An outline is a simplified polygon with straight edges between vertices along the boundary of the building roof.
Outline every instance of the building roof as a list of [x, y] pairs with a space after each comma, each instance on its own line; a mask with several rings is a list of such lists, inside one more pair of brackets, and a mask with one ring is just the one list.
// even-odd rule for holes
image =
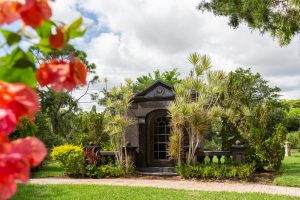
[[134, 101], [150, 101], [169, 100], [173, 100], [175, 96], [173, 91], [173, 87], [170, 85], [160, 80], [157, 80], [149, 86], [143, 90], [137, 93], [134, 97]]

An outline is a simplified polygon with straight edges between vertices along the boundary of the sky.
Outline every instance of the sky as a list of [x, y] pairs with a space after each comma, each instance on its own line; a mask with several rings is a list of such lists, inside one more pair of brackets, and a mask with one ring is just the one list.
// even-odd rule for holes
[[[220, 69], [228, 72], [239, 67], [250, 68], [255, 72], [261, 73], [264, 79], [268, 80], [270, 85], [281, 87], [282, 98], [289, 99], [300, 98], [300, 39], [297, 35], [289, 46], [280, 47], [276, 39], [271, 38], [269, 34], [262, 35], [255, 31], [251, 31], [243, 23], [237, 30], [228, 26], [228, 18], [218, 17], [210, 13], [203, 13], [195, 9], [200, 0], [99, 0], [66, 0], [52, 2], [53, 17], [62, 21], [71, 22], [81, 15], [84, 17], [84, 25], [89, 27], [85, 37], [73, 41], [76, 47], [87, 52], [88, 59], [97, 65], [97, 73], [100, 78], [108, 77], [110, 86], [117, 85], [126, 78], [135, 78], [140, 75], [149, 73], [157, 69], [163, 71], [177, 68], [183, 77], [187, 75], [192, 68], [187, 59], [190, 53], [196, 52], [210, 56], [213, 62], [214, 69]], [[87, 96], [81, 100], [81, 108], [90, 109], [95, 103]], [[90, 93], [96, 92], [103, 88], [105, 84], [101, 83], [91, 87]], [[74, 92], [74, 96], [78, 96], [84, 91], [81, 89]]]

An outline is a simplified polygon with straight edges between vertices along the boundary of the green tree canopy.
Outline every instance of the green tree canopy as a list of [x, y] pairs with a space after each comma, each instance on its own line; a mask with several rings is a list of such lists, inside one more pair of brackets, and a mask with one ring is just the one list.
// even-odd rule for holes
[[284, 100], [283, 102], [289, 109], [287, 113], [286, 126], [289, 132], [294, 131], [298, 131], [300, 128], [300, 99], [295, 99], [293, 100]]
[[175, 69], [168, 71], [163, 72], [163, 74], [160, 70], [156, 70], [151, 74], [152, 73], [148, 73], [148, 75], [143, 75], [137, 78], [136, 82], [133, 85], [133, 90], [135, 93], [140, 91], [146, 88], [153, 83], [158, 80], [159, 80], [163, 81], [172, 86], [180, 82], [179, 75], [180, 77], [180, 73], [177, 71], [176, 67]]
[[239, 26], [241, 22], [245, 22], [251, 30], [258, 30], [262, 33], [269, 32], [274, 37], [279, 39], [280, 45], [286, 45], [290, 43], [292, 39], [295, 35], [299, 34], [300, 30], [300, 0], [202, 0], [198, 7], [202, 11], [208, 11], [212, 12], [216, 15], [229, 17], [229, 25], [235, 28]]

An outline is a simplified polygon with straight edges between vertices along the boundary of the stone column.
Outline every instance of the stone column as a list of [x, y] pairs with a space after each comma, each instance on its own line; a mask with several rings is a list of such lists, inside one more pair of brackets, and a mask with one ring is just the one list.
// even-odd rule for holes
[[232, 144], [231, 151], [232, 159], [233, 159], [235, 164], [240, 164], [245, 162], [245, 146], [241, 144], [241, 143], [238, 139], [233, 146]]
[[132, 164], [135, 164], [136, 158], [136, 153], [137, 147], [128, 146], [126, 147], [123, 147], [125, 151], [125, 148], [126, 148], [127, 154], [130, 162], [132, 162]]
[[285, 143], [285, 156], [289, 157], [290, 155], [291, 157], [291, 143], [287, 141]]
[[138, 152], [136, 158], [136, 167], [147, 167], [147, 134], [146, 125], [146, 121], [145, 117], [139, 117], [138, 120], [138, 128], [139, 134], [138, 132], [139, 141]]

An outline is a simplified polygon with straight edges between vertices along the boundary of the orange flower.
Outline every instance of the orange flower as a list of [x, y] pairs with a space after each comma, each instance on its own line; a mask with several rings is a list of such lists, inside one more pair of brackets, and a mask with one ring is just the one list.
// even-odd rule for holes
[[47, 20], [52, 16], [52, 12], [51, 9], [48, 4], [48, 0], [26, 0], [25, 4], [19, 9], [19, 10], [21, 17], [25, 24], [30, 26], [34, 28], [37, 28], [43, 21]]
[[19, 16], [18, 9], [21, 7], [21, 3], [12, 1], [0, 1], [0, 25], [1, 25], [5, 23], [9, 24], [20, 18], [20, 14]]
[[63, 28], [61, 27], [56, 27], [56, 33], [55, 35], [51, 35], [49, 39], [50, 46], [53, 48], [57, 48], [55, 49], [61, 48], [65, 45], [64, 36]]
[[4, 200], [9, 198], [16, 193], [17, 185], [15, 181], [17, 179], [24, 183], [29, 179], [30, 169], [31, 166], [37, 166], [46, 157], [47, 151], [43, 143], [39, 140], [37, 138], [31, 137], [20, 139], [10, 142], [8, 141], [7, 137], [0, 135], [0, 200]]
[[[85, 85], [86, 83], [87, 73], [87, 69], [84, 63], [77, 59], [73, 59], [73, 63], [72, 61], [69, 65], [70, 71], [69, 69], [69, 74], [66, 78], [66, 79], [63, 83], [63, 87], [69, 91], [70, 91], [76, 87], [78, 85]], [[59, 85], [58, 87], [60, 87]]]
[[26, 117], [30, 119], [34, 119], [35, 114], [39, 109], [39, 104], [38, 97], [34, 90], [24, 84], [18, 83], [10, 83], [0, 82], [0, 135], [3, 134], [9, 135], [15, 128], [16, 124], [16, 121], [23, 117]]
[[62, 60], [51, 60], [47, 62], [43, 63], [37, 71], [36, 76], [37, 76], [37, 80], [41, 86], [45, 86], [49, 84], [50, 84], [55, 91], [59, 91], [63, 89], [64, 88], [68, 91], [70, 91], [75, 88], [79, 85], [83, 85], [86, 84], [87, 73], [87, 69], [85, 65], [79, 60], [72, 57], [72, 61], [68, 63], [66, 61]]

